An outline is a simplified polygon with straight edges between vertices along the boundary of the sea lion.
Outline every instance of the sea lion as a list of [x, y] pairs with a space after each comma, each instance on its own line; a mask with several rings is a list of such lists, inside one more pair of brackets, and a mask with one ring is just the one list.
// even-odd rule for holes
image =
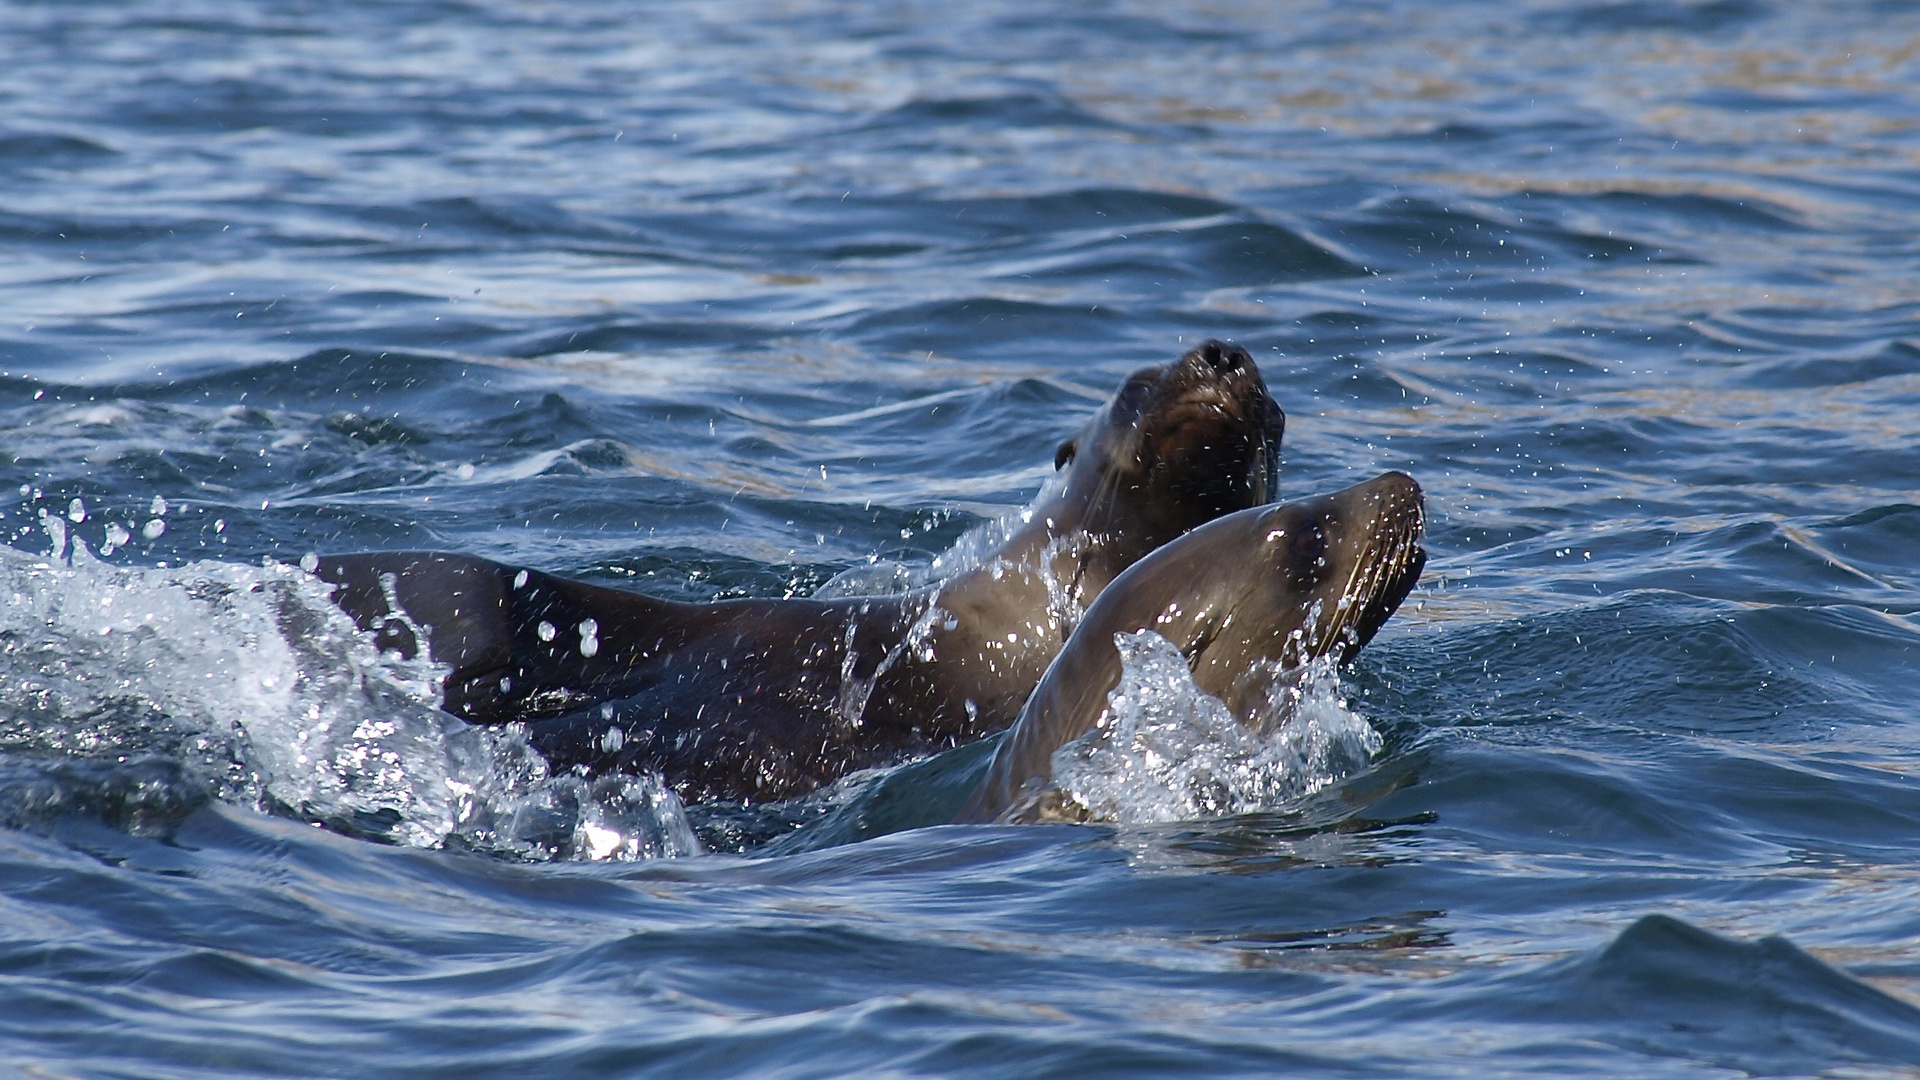
[[1392, 471], [1368, 482], [1307, 501], [1243, 510], [1202, 525], [1142, 559], [1103, 590], [1036, 688], [955, 822], [1040, 820], [1059, 808], [1050, 784], [1054, 751], [1085, 733], [1100, 719], [1122, 671], [1115, 635], [1149, 629], [1167, 638], [1186, 656], [1198, 688], [1221, 699], [1240, 721], [1260, 729], [1267, 717], [1271, 691], [1312, 659], [1336, 654], [1345, 663], [1371, 638], [1413, 587], [1424, 564], [1421, 490], [1408, 475]]
[[1055, 456], [1066, 477], [983, 564], [932, 587], [888, 596], [678, 603], [459, 555], [397, 552], [324, 556], [314, 572], [336, 586], [334, 600], [385, 646], [412, 656], [423, 636], [433, 659], [451, 668], [442, 688], [445, 708], [474, 723], [527, 722], [532, 743], [556, 769], [659, 771], [685, 800], [781, 801], [853, 771], [944, 749], [1006, 727], [1095, 595], [1136, 560], [1199, 524], [1273, 498], [1284, 419], [1247, 352], [1210, 340], [1173, 363], [1138, 371]]

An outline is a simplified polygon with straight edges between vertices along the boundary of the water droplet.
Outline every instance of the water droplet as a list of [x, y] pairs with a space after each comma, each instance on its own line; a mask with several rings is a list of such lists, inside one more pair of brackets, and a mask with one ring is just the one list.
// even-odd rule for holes
[[550, 622], [543, 620], [536, 625], [536, 634], [541, 642], [551, 642], [557, 634], [557, 628]]

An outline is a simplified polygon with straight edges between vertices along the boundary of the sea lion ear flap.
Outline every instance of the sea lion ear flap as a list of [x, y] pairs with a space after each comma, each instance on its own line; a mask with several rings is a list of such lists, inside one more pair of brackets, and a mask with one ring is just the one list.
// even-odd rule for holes
[[1068, 439], [1060, 444], [1056, 451], [1054, 466], [1058, 470], [1075, 459], [1077, 452], [1077, 439]]

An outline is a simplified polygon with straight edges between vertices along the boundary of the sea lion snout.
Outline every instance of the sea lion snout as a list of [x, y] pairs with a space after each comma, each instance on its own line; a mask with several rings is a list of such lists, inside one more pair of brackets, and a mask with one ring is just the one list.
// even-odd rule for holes
[[1417, 521], [1423, 514], [1424, 493], [1417, 481], [1407, 474], [1399, 471], [1388, 471], [1365, 485], [1365, 497], [1375, 500], [1382, 505], [1382, 512], [1390, 516], [1410, 516]]
[[[1202, 398], [1251, 406], [1267, 397], [1265, 384], [1251, 355], [1242, 347], [1214, 340], [1208, 340], [1185, 354], [1176, 362], [1160, 370], [1161, 394], [1169, 400]], [[1264, 412], [1256, 408], [1252, 413]]]
[[1394, 612], [1416, 583], [1427, 557], [1420, 542], [1424, 527], [1424, 495], [1418, 483], [1406, 474], [1394, 470], [1332, 497], [1352, 519], [1349, 534], [1357, 539], [1352, 552], [1346, 555], [1345, 586], [1338, 603], [1343, 615], [1335, 620], [1334, 639], [1343, 658], [1348, 658], [1365, 645]]
[[1187, 355], [1206, 364], [1214, 371], [1222, 375], [1231, 375], [1253, 364], [1251, 357], [1243, 347], [1227, 344], [1217, 340], [1209, 339]]

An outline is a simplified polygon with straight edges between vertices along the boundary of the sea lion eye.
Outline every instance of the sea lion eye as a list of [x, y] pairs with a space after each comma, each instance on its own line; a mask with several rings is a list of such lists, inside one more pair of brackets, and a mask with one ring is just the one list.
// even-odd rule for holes
[[1326, 537], [1324, 531], [1318, 522], [1311, 522], [1296, 530], [1291, 543], [1291, 552], [1294, 558], [1304, 562], [1313, 563], [1320, 561], [1324, 557], [1326, 549]]
[[1157, 380], [1153, 372], [1142, 372], [1132, 377], [1117, 394], [1112, 411], [1115, 416], [1130, 419], [1136, 417], [1147, 401]]
[[1057, 449], [1054, 463], [1056, 471], [1075, 459], [1077, 452], [1077, 441], [1072, 438], [1061, 443]]

